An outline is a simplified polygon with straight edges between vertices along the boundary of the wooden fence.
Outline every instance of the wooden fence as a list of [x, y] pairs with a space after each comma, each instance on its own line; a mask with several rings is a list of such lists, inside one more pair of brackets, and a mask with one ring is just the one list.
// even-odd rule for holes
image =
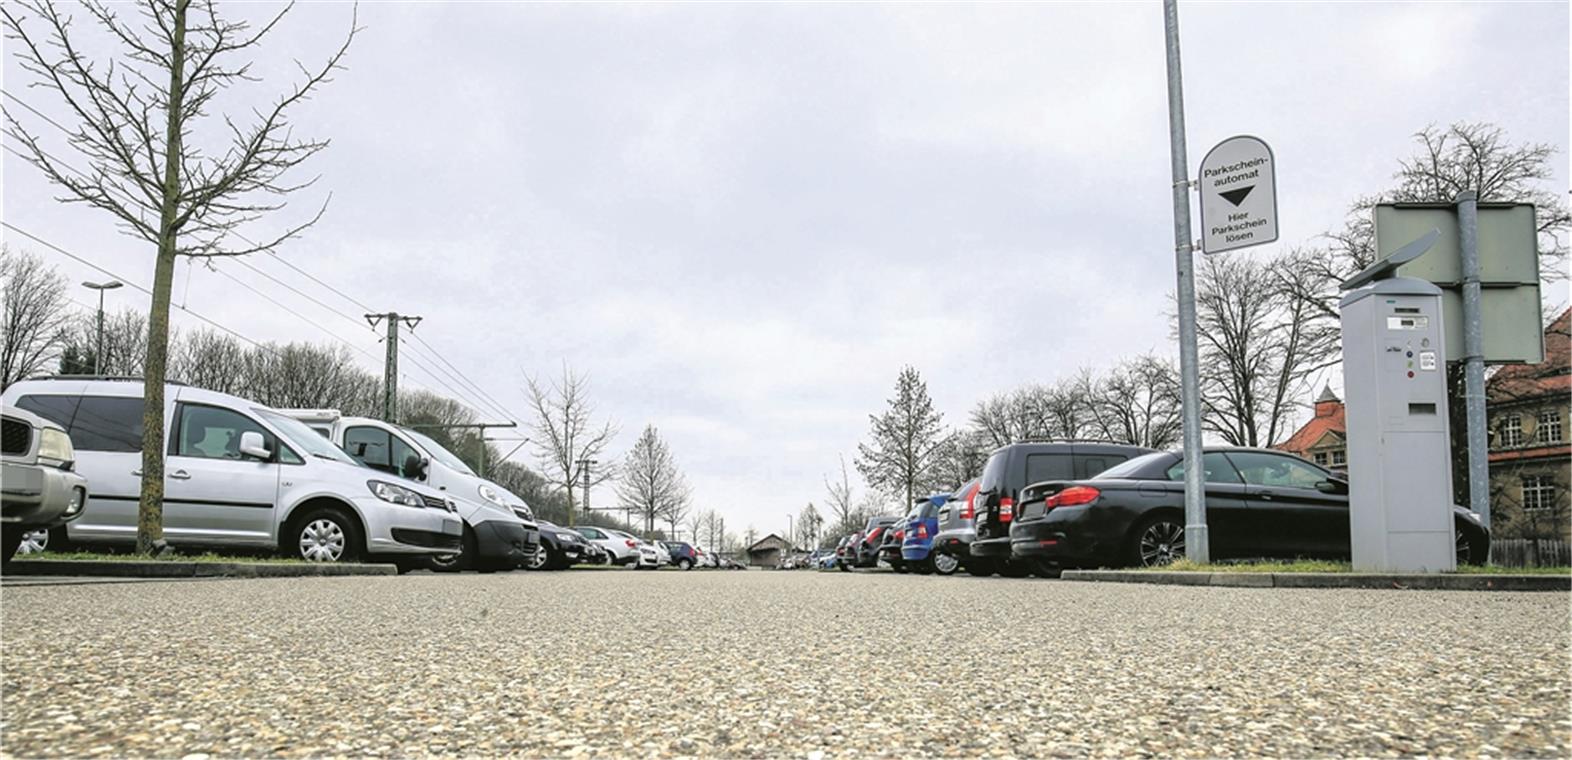
[[1505, 567], [1544, 567], [1572, 565], [1572, 544], [1562, 540], [1538, 539], [1494, 539], [1491, 543], [1491, 560], [1493, 564]]

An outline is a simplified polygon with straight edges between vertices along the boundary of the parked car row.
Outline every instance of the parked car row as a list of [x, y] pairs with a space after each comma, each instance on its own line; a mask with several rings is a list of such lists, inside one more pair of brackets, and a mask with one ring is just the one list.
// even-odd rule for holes
[[[370, 418], [346, 416], [335, 410], [275, 409], [235, 396], [170, 382], [163, 391], [166, 450], [164, 454], [163, 534], [167, 544], [218, 549], [271, 550], [310, 561], [389, 561], [403, 570], [425, 568], [441, 572], [465, 570], [558, 569], [581, 563], [609, 562], [646, 568], [717, 566], [716, 558], [686, 543], [645, 541], [623, 531], [589, 526], [572, 530], [538, 520], [523, 499], [477, 474], [433, 438], [415, 429]], [[4, 391], [3, 498], [4, 559], [8, 562], [24, 542], [32, 549], [131, 545], [135, 542], [143, 460], [144, 385], [139, 378], [55, 377], [20, 381]]]
[[[1185, 556], [1183, 455], [1115, 444], [1072, 441], [1012, 444], [993, 451], [979, 478], [951, 492], [917, 499], [904, 517], [871, 517], [861, 531], [843, 537], [835, 548], [836, 566], [845, 571], [887, 563], [894, 571], [950, 574], [960, 569], [977, 576], [1057, 575], [1063, 568], [1160, 566]], [[1291, 558], [1348, 559], [1350, 552], [1347, 476], [1283, 451], [1242, 447], [1206, 448], [1202, 457], [1212, 559]], [[1452, 505], [1458, 563], [1483, 562], [1489, 545], [1488, 532], [1470, 510]]]

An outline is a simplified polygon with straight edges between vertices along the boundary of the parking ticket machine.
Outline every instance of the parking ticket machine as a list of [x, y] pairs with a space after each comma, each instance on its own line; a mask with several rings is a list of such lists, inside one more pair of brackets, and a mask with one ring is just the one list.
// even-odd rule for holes
[[1441, 572], [1456, 569], [1453, 502], [1441, 290], [1431, 282], [1405, 277], [1379, 280], [1348, 293], [1341, 301], [1352, 558], [1355, 571], [1390, 572]]

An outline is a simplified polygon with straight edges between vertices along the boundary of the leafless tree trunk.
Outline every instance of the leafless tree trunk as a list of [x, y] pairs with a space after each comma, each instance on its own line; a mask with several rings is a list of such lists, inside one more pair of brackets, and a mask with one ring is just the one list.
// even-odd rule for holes
[[46, 269], [40, 257], [0, 247], [0, 282], [4, 282], [5, 294], [3, 334], [0, 334], [0, 391], [15, 382], [46, 369], [59, 351], [64, 331], [72, 319], [66, 294], [66, 280], [52, 269]]
[[530, 423], [532, 443], [546, 479], [566, 493], [568, 504], [568, 526], [572, 526], [575, 518], [574, 492], [583, 482], [584, 474], [589, 466], [591, 487], [606, 482], [615, 474], [615, 466], [605, 461], [592, 467], [587, 463], [603, 454], [617, 431], [609, 422], [598, 425], [592, 421], [594, 409], [588, 398], [588, 381], [564, 365], [560, 381], [543, 384], [533, 377], [525, 378], [533, 417]]
[[839, 457], [840, 471], [840, 476], [838, 480], [833, 482], [824, 477], [824, 482], [827, 492], [827, 503], [831, 512], [835, 519], [839, 530], [850, 533], [854, 509], [854, 496], [843, 454]]
[[[249, 62], [232, 60], [250, 54], [291, 9], [287, 6], [260, 29], [220, 17], [212, 0], [146, 0], [136, 21], [120, 17], [121, 7], [94, 0], [77, 7], [121, 50], [106, 62], [91, 60], [79, 46], [70, 10], [61, 10], [50, 0], [16, 0], [0, 7], [5, 33], [33, 86], [53, 92], [70, 111], [77, 127], [67, 130], [66, 143], [89, 164], [80, 172], [45, 149], [37, 134], [6, 108], [6, 134], [28, 160], [64, 191], [60, 201], [90, 205], [112, 215], [126, 233], [149, 242], [156, 250], [144, 375], [144, 432], [137, 551], [146, 554], [162, 547], [164, 385], [169, 341], [169, 304], [176, 256], [233, 256], [274, 249], [314, 224], [324, 211], [262, 242], [235, 246], [239, 228], [285, 206], [285, 197], [315, 182], [289, 184], [283, 176], [329, 144], [324, 140], [296, 139], [289, 116], [294, 106], [308, 99], [339, 65], [356, 33], [353, 25], [342, 46], [317, 70], [301, 68], [303, 81], [269, 106], [253, 110], [255, 123], [246, 127], [224, 115], [221, 127], [198, 132], [216, 95], [252, 80]], [[210, 149], [221, 141], [229, 143], [221, 153]]]

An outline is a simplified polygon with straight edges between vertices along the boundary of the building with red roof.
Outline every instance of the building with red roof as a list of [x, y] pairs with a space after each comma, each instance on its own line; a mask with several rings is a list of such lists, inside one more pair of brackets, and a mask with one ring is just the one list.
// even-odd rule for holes
[[1572, 536], [1572, 447], [1567, 433], [1572, 407], [1572, 309], [1562, 312], [1545, 330], [1545, 362], [1532, 365], [1508, 365], [1497, 370], [1487, 383], [1487, 417], [1490, 436], [1492, 527], [1497, 537], [1567, 539]]
[[1275, 447], [1311, 460], [1320, 465], [1337, 470], [1345, 470], [1347, 452], [1346, 439], [1345, 406], [1328, 385], [1315, 402], [1313, 417], [1289, 438]]

